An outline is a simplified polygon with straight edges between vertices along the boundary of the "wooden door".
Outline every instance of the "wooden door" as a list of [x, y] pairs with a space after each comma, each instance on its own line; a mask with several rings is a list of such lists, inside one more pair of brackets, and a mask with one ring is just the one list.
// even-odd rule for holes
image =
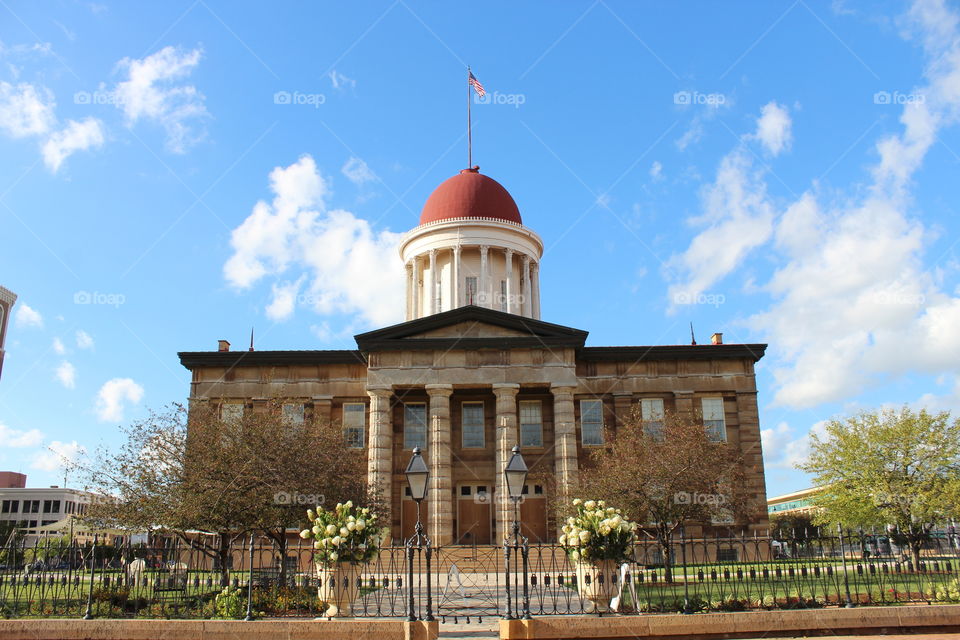
[[530, 542], [547, 542], [547, 534], [546, 501], [542, 486], [538, 485], [527, 485], [520, 506], [521, 529], [522, 535], [526, 536]]
[[482, 545], [491, 544], [492, 539], [491, 524], [492, 511], [491, 506], [493, 495], [489, 485], [461, 485], [458, 489], [457, 531], [456, 544], [469, 545]]

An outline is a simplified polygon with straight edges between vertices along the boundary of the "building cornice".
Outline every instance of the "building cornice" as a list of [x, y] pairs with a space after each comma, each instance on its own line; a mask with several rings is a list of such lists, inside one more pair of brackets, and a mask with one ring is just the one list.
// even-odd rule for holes
[[662, 360], [735, 359], [746, 359], [757, 362], [764, 356], [767, 344], [730, 344], [710, 345], [676, 345], [640, 346], [584, 347], [578, 351], [576, 359], [586, 361], [622, 361], [627, 360], [636, 362]]
[[17, 295], [11, 291], [0, 285], [0, 302], [5, 302], [8, 306], [12, 306], [17, 300]]
[[350, 350], [270, 350], [272, 351], [200, 352], [178, 352], [181, 365], [188, 369], [208, 367], [267, 366], [290, 365], [362, 364], [366, 367], [366, 359], [360, 351]]

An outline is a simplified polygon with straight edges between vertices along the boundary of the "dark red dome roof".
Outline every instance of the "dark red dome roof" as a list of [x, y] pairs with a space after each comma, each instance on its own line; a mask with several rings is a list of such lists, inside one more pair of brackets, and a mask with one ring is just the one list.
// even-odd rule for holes
[[479, 173], [479, 166], [471, 169], [464, 169], [438, 186], [428, 198], [423, 208], [420, 218], [420, 224], [455, 218], [493, 218], [523, 224], [517, 205], [512, 197], [503, 186], [493, 179]]

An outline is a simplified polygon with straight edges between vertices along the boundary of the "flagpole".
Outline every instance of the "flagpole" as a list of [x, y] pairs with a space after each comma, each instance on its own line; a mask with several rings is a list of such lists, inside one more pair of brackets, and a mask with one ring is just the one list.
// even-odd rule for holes
[[472, 167], [472, 128], [471, 105], [471, 86], [469, 80], [471, 71], [468, 65], [468, 82], [466, 87], [467, 93], [468, 128], [468, 169]]

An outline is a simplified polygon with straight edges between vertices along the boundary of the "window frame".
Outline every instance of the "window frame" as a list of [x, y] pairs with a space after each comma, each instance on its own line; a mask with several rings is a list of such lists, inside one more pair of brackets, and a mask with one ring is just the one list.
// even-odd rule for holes
[[[664, 428], [665, 406], [664, 399], [660, 397], [648, 397], [640, 399], [640, 404], [642, 425], [644, 433], [650, 437], [658, 440], [662, 440], [664, 436]], [[659, 415], [654, 411], [648, 409], [659, 405]], [[660, 425], [654, 429], [653, 425]]]
[[[422, 451], [427, 451], [428, 435], [428, 408], [426, 402], [405, 402], [403, 405], [403, 450], [411, 450], [416, 447], [420, 447]], [[414, 407], [423, 407], [423, 435], [422, 444], [418, 443], [410, 442], [410, 435], [412, 432], [408, 427], [408, 416], [407, 409]]]
[[[367, 418], [366, 415], [366, 404], [362, 402], [344, 402], [341, 407], [341, 426], [344, 438], [345, 446], [349, 449], [362, 449], [365, 445], [365, 430]], [[361, 417], [359, 422], [359, 426], [347, 424], [348, 407], [358, 407], [362, 407], [359, 411], [354, 409], [348, 411], [352, 414], [359, 414]], [[351, 431], [358, 432], [359, 438], [352, 438], [347, 434]]]
[[[521, 448], [543, 448], [543, 404], [541, 400], [520, 400], [518, 404], [518, 414], [519, 438]], [[524, 406], [536, 406], [538, 416], [537, 431], [537, 444], [532, 444], [525, 439], [524, 424], [530, 425], [534, 423], [524, 422], [523, 410]]]
[[[306, 407], [304, 402], [284, 402], [281, 406], [281, 411], [284, 422], [291, 426], [303, 426], [306, 421]], [[288, 407], [297, 408], [300, 410], [293, 415], [288, 412]]]
[[[485, 405], [484, 401], [462, 401], [460, 408], [461, 449], [472, 449], [477, 450], [486, 449], [486, 439], [485, 426], [486, 422]], [[468, 445], [466, 441], [467, 425], [465, 421], [466, 413], [465, 408], [468, 406], [479, 406], [480, 410], [480, 418], [479, 427], [480, 445], [472, 444]], [[470, 424], [470, 429], [475, 428], [477, 424]]]
[[[711, 442], [720, 443], [724, 443], [728, 440], [727, 435], [724, 398], [721, 396], [704, 396], [700, 398], [701, 402], [701, 415], [708, 438]], [[713, 418], [708, 419], [707, 403], [719, 403], [719, 419]], [[719, 422], [719, 428], [715, 424]], [[714, 415], [711, 410], [710, 415]]]
[[[580, 425], [581, 445], [585, 447], [591, 447], [602, 446], [605, 444], [604, 439], [604, 403], [602, 399], [592, 398], [579, 399], [580, 415]], [[584, 407], [585, 403], [595, 403], [599, 405], [599, 422], [584, 423], [585, 412]], [[585, 424], [598, 425], [597, 433], [599, 442], [587, 442]]]
[[[242, 419], [245, 412], [245, 402], [224, 402], [220, 404], [219, 413], [221, 422], [225, 422], [238, 421]], [[239, 411], [236, 416], [227, 415], [225, 411], [229, 406], [232, 413], [232, 408], [238, 407]]]

